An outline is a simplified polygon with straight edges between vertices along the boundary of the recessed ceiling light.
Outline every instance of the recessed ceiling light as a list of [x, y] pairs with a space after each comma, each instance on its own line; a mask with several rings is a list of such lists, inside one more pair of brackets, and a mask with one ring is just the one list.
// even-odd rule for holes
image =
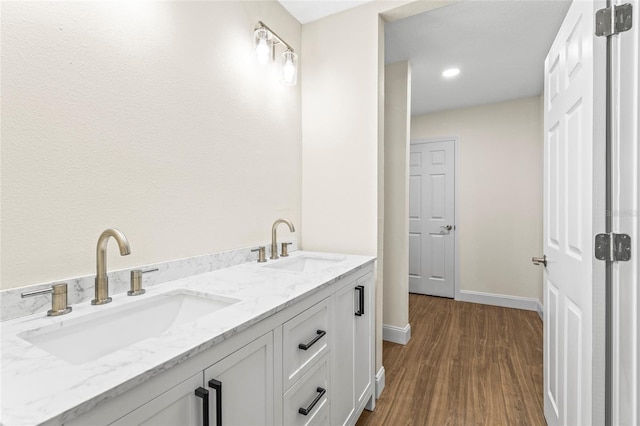
[[442, 76], [446, 78], [450, 78], [456, 76], [460, 73], [460, 69], [456, 68], [450, 68], [443, 71]]

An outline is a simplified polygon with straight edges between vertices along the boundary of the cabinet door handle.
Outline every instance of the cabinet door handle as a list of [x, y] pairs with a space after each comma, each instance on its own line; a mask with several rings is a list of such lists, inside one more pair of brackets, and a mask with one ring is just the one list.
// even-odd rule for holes
[[307, 408], [299, 408], [299, 413], [306, 416], [310, 413], [321, 398], [325, 395], [326, 391], [326, 390], [320, 387], [317, 387], [316, 391], [319, 393]]
[[364, 287], [365, 286], [359, 285], [355, 287], [355, 289], [358, 293], [358, 309], [355, 313], [356, 316], [363, 316], [365, 312], [364, 311]]
[[208, 383], [209, 387], [216, 391], [216, 426], [222, 426], [222, 384], [219, 380], [211, 379]]
[[307, 350], [311, 347], [319, 340], [324, 336], [326, 335], [326, 331], [321, 330], [317, 330], [317, 335], [311, 341], [306, 344], [299, 344], [299, 349], [303, 350]]
[[209, 426], [209, 391], [202, 387], [198, 387], [195, 391], [195, 395], [203, 400], [202, 411], [203, 426]]

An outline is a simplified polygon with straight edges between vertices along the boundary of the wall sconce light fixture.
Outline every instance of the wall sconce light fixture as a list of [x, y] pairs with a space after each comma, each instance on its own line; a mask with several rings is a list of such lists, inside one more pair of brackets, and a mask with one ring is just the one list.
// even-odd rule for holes
[[254, 30], [254, 35], [255, 47], [257, 59], [260, 64], [266, 64], [274, 61], [275, 57], [275, 45], [281, 44], [286, 48], [282, 56], [282, 82], [287, 85], [297, 85], [297, 56], [293, 48], [274, 32], [261, 21], [259, 21]]

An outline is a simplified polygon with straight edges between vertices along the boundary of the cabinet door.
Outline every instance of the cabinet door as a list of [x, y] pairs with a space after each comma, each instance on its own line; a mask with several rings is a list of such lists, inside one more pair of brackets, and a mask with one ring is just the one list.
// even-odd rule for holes
[[355, 316], [355, 384], [356, 407], [360, 408], [366, 403], [370, 396], [373, 388], [374, 364], [374, 328], [373, 295], [373, 273], [369, 273], [356, 281], [356, 288], [358, 288], [356, 304], [360, 309], [360, 315]]
[[[210, 424], [218, 426], [217, 419], [221, 418], [223, 426], [270, 425], [274, 424], [274, 390], [273, 333], [269, 332], [205, 370], [205, 385], [210, 392]], [[217, 404], [221, 398], [221, 407]]]
[[335, 329], [332, 335], [334, 335], [332, 372], [331, 425], [343, 425], [348, 422], [355, 410], [355, 398], [354, 375], [355, 355], [354, 351], [355, 333], [355, 282], [336, 293], [334, 300], [334, 321], [333, 325]]
[[203, 384], [203, 374], [200, 372], [143, 405], [111, 424], [115, 426], [143, 425], [164, 426], [173, 426], [177, 425], [192, 426], [199, 426], [203, 425], [203, 411], [205, 402], [195, 394], [196, 389], [201, 388]]

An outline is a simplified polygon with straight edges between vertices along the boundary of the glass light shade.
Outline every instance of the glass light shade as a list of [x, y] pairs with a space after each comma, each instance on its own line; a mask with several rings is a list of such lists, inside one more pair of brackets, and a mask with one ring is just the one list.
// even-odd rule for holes
[[288, 50], [283, 53], [282, 58], [282, 80], [284, 84], [289, 85], [297, 85], [297, 56], [292, 50]]
[[265, 29], [256, 29], [255, 32], [255, 47], [256, 55], [258, 63], [263, 64], [267, 64], [271, 61], [273, 56], [272, 54], [273, 44], [269, 37], [268, 31]]

